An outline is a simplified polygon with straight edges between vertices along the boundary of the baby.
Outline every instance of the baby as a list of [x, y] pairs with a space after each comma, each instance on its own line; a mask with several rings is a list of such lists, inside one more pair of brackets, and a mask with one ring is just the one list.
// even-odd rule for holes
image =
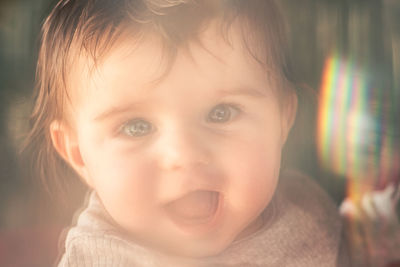
[[59, 266], [327, 266], [346, 266], [346, 257], [341, 248], [341, 225], [335, 206], [321, 189], [308, 178], [296, 172], [281, 170], [281, 152], [296, 116], [297, 102], [296, 89], [287, 76], [288, 70], [285, 55], [284, 24], [275, 2], [268, 0], [61, 0], [44, 23], [37, 72], [38, 88], [33, 117], [34, 125], [29, 139], [39, 149], [37, 159], [45, 176], [58, 179], [65, 170], [63, 163], [72, 168], [91, 190], [88, 202], [67, 235]]

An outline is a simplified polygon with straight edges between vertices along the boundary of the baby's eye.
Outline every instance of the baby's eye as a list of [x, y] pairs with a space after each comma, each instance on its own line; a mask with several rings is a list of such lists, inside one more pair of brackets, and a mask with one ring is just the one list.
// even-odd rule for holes
[[121, 131], [120, 132], [129, 136], [136, 137], [140, 137], [148, 134], [152, 132], [153, 128], [152, 124], [142, 119], [135, 119], [126, 123], [121, 127]]
[[229, 121], [233, 119], [236, 117], [239, 110], [235, 105], [229, 104], [219, 104], [212, 109], [208, 115], [207, 120], [214, 123], [224, 123]]

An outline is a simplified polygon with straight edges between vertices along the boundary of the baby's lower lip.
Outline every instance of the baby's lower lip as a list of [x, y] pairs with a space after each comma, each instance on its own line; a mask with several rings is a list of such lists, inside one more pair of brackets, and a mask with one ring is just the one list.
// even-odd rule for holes
[[165, 209], [168, 216], [177, 226], [185, 231], [189, 231], [191, 232], [202, 229], [205, 230], [211, 226], [215, 220], [220, 209], [222, 200], [221, 193], [214, 191], [199, 190], [191, 192], [180, 198], [166, 205]]

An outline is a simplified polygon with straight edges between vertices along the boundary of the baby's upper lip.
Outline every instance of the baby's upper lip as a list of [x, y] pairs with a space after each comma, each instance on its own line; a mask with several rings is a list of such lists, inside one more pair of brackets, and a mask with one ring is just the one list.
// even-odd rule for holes
[[222, 185], [218, 181], [217, 177], [212, 177], [213, 179], [209, 177], [203, 177], [192, 173], [187, 175], [192, 178], [181, 177], [183, 178], [177, 177], [171, 177], [172, 180], [179, 181], [169, 189], [164, 191], [164, 195], [160, 196], [161, 204], [164, 205], [168, 205], [168, 204], [183, 198], [187, 195], [193, 192], [200, 191], [206, 191], [215, 192], [223, 194], [222, 189]]
[[177, 200], [192, 192], [197, 191], [213, 191], [222, 193], [224, 187], [223, 182], [223, 177], [221, 177], [221, 173], [214, 170], [210, 170], [202, 168], [189, 168], [164, 174], [161, 179], [166, 183], [159, 195], [161, 203], [164, 204], [172, 202]]
[[180, 200], [181, 199], [185, 198], [187, 196], [196, 192], [212, 192], [221, 194], [222, 192], [219, 190], [215, 188], [211, 187], [199, 187], [197, 188], [191, 188], [177, 194], [169, 198], [164, 201], [164, 205], [169, 205], [169, 204]]

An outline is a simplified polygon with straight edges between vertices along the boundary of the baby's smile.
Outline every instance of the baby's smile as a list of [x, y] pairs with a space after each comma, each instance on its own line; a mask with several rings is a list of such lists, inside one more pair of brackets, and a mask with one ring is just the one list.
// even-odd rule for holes
[[168, 217], [180, 228], [184, 231], [193, 233], [206, 231], [218, 222], [218, 217], [221, 216], [221, 211], [223, 202], [223, 198], [221, 193], [215, 191], [201, 190], [197, 190], [188, 193], [181, 197], [167, 204], [165, 208]]

